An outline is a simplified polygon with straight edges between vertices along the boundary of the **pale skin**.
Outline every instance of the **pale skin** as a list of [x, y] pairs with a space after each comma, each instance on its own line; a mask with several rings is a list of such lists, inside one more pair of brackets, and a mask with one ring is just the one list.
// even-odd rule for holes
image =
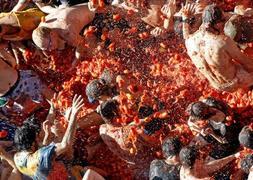
[[18, 78], [18, 74], [17, 70], [12, 67], [6, 63], [12, 64], [11, 63], [13, 62], [4, 61], [1, 57], [0, 60], [0, 80], [1, 78], [0, 85], [0, 96], [2, 96], [6, 93], [7, 93], [11, 86], [12, 87], [14, 85]]
[[192, 168], [188, 167], [187, 167], [183, 165], [180, 170], [180, 180], [210, 180], [213, 178], [209, 176], [218, 171], [231, 162], [240, 156], [240, 153], [235, 153], [237, 154], [231, 155], [229, 156], [221, 159], [215, 160], [208, 162], [203, 161], [205, 160], [196, 159], [196, 160]]
[[[65, 130], [65, 129], [59, 121], [55, 119], [55, 109], [54, 104], [51, 100], [50, 102], [49, 100], [50, 108], [48, 115], [46, 119], [43, 123], [42, 127], [45, 134], [43, 141], [43, 145], [47, 145], [51, 142], [54, 141], [52, 142], [58, 143], [62, 141], [64, 137], [67, 130]], [[64, 154], [65, 156], [69, 158], [73, 158], [73, 140], [72, 142], [68, 147], [67, 151]], [[70, 123], [71, 118], [73, 109], [73, 105], [65, 111], [65, 119]], [[87, 166], [83, 169], [90, 169], [94, 170], [98, 172], [104, 176], [108, 175], [107, 174], [106, 172], [98, 168], [91, 166]], [[54, 101], [59, 101], [59, 96], [56, 94], [54, 94]], [[86, 123], [89, 124], [91, 127], [93, 121], [92, 119], [83, 119], [81, 120], [91, 121], [90, 123]], [[89, 150], [93, 151], [94, 150], [91, 146], [90, 149], [87, 145], [86, 148], [89, 152]], [[76, 132], [77, 124], [80, 126], [78, 122], [75, 127], [75, 130]], [[76, 120], [79, 121], [80, 121], [80, 119]]]
[[[25, 9], [28, 5], [30, 1], [31, 0], [19, 0], [15, 7], [12, 10], [12, 12], [21, 11]], [[34, 2], [40, 10], [44, 12], [45, 13], [49, 13], [53, 11], [54, 10], [56, 9], [48, 5], [46, 5], [40, 2], [35, 0]]]
[[[77, 59], [79, 59], [83, 56], [84, 46], [83, 48], [84, 42], [84, 38], [79, 34], [83, 27], [92, 21], [95, 15], [95, 13], [89, 10], [88, 6], [86, 3], [82, 4], [81, 4], [70, 7], [56, 9], [51, 12], [45, 18], [45, 22], [41, 22], [39, 26], [40, 27], [45, 27], [53, 30], [50, 33], [50, 39], [46, 39], [45, 41], [48, 45], [47, 48], [43, 48], [42, 50], [46, 51], [61, 50], [65, 48], [65, 43], [73, 47], [76, 47], [76, 52], [75, 54]], [[36, 37], [33, 36], [33, 39], [36, 43]], [[74, 24], [72, 23], [75, 22]]]
[[[1, 79], [0, 84], [0, 96], [4, 96], [10, 89], [11, 87], [15, 85], [15, 84], [18, 79], [18, 70], [14, 67], [17, 67], [17, 63], [15, 58], [11, 55], [4, 49], [0, 49], [0, 79]], [[29, 113], [33, 111], [38, 105], [31, 100], [27, 95], [21, 94], [20, 94], [18, 98], [15, 99], [15, 102], [22, 104], [24, 113]], [[46, 99], [51, 99], [52, 97], [52, 90], [51, 90], [47, 88], [42, 89], [42, 93]], [[11, 108], [13, 100], [10, 100], [8, 104], [7, 103], [7, 107]], [[3, 57], [6, 59], [2, 59], [1, 57]]]
[[150, 32], [153, 36], [159, 36], [167, 32], [168, 31], [172, 31], [173, 29], [173, 17], [176, 11], [176, 0], [171, 0], [166, 3], [168, 4], [163, 5], [161, 9], [161, 13], [165, 16], [165, 18], [163, 22], [163, 26], [161, 27], [157, 27]]
[[[252, 59], [243, 54], [240, 50], [236, 45], [236, 43], [229, 38], [224, 35], [211, 32], [207, 30], [207, 24], [202, 24], [198, 31], [192, 34], [189, 33], [189, 23], [183, 23], [183, 34], [188, 54], [193, 62], [197, 68], [208, 80], [213, 87], [219, 90], [233, 91], [239, 88], [246, 88], [252, 84], [250, 82], [244, 83], [243, 80], [232, 85], [229, 83], [234, 82], [237, 77], [239, 69], [245, 71], [249, 73], [253, 72], [253, 63]], [[187, 19], [194, 10], [194, 6], [188, 4], [183, 7], [183, 20]], [[234, 62], [235, 60], [239, 65]], [[252, 83], [253, 85], [253, 78]]]
[[[77, 123], [77, 116], [79, 112], [83, 106], [83, 100], [81, 96], [75, 95], [73, 99], [72, 108], [72, 109], [68, 126], [66, 131], [61, 141], [55, 144], [55, 150], [56, 156], [60, 156], [62, 154], [66, 153], [69, 147], [72, 145], [74, 136], [76, 131]], [[28, 154], [32, 153], [37, 150], [35, 148], [34, 146], [29, 150], [27, 152]], [[19, 152], [15, 154], [14, 158], [18, 158], [19, 156]], [[28, 160], [29, 162], [29, 158], [28, 156]], [[36, 141], [38, 140], [37, 138]]]
[[6, 161], [8, 164], [2, 171], [0, 175], [1, 179], [2, 180], [6, 179], [11, 180], [21, 180], [22, 178], [21, 179], [21, 174], [16, 167], [13, 159], [13, 155], [12, 154], [7, 152], [4, 149], [4, 145], [5, 147], [4, 143], [1, 143], [0, 141], [0, 157], [1, 159]]

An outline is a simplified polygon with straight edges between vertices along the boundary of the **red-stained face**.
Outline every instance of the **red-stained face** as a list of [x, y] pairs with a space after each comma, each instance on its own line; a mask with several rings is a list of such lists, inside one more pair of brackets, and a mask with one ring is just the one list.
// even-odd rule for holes
[[56, 120], [55, 120], [53, 125], [51, 127], [51, 131], [54, 135], [58, 136], [62, 136], [65, 132], [65, 129], [63, 125], [60, 121]]

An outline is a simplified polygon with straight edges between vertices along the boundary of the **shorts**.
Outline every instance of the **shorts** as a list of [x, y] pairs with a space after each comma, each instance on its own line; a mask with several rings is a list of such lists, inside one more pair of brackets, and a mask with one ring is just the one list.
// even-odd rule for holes
[[[13, 109], [14, 111], [18, 111], [22, 110], [23, 107], [22, 104], [18, 104], [18, 103], [14, 101], [23, 96], [28, 96], [33, 102], [38, 103], [42, 103], [44, 100], [42, 93], [43, 90], [47, 88], [41, 81], [39, 78], [39, 76], [34, 72], [30, 70], [23, 70], [19, 71], [19, 79], [14, 89], [11, 89], [7, 94], [2, 97], [0, 97], [0, 99], [4, 99], [5, 101], [9, 101], [11, 98], [14, 102]], [[6, 106], [3, 106], [2, 109], [5, 113], [6, 111]]]

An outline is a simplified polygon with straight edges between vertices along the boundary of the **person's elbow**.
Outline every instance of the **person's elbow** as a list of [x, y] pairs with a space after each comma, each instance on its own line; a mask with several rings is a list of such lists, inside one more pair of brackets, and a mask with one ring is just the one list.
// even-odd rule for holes
[[60, 142], [62, 143], [57, 143], [56, 146], [55, 150], [56, 154], [56, 156], [58, 156], [66, 152], [68, 148], [68, 143], [64, 142]]

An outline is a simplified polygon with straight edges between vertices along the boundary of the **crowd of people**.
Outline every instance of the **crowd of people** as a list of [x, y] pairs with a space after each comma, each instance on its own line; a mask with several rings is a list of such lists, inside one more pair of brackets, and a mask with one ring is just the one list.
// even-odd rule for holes
[[[224, 12], [221, 7], [207, 0], [189, 0], [185, 1], [173, 0], [57, 0], [19, 0], [10, 12], [0, 12], [0, 135], [1, 179], [17, 180], [24, 179], [76, 179], [91, 180], [110, 179], [111, 175], [102, 169], [85, 163], [93, 158], [98, 149], [105, 147], [113, 154], [134, 168], [131, 177], [121, 177], [128, 179], [172, 180], [223, 179], [232, 179], [236, 180], [253, 178], [253, 127], [251, 122], [243, 123], [238, 120], [239, 114], [232, 109], [225, 101], [212, 97], [202, 98], [188, 105], [185, 112], [189, 118], [184, 122], [190, 132], [187, 141], [176, 132], [176, 128], [171, 122], [166, 103], [141, 88], [138, 84], [139, 79], [127, 72], [117, 73], [105, 68], [99, 77], [92, 79], [84, 88], [86, 97], [76, 93], [72, 98], [72, 104], [63, 111], [57, 106], [61, 100], [57, 91], [50, 88], [34, 69], [21, 68], [29, 63], [26, 54], [29, 48], [35, 49], [37, 57], [47, 60], [54, 52], [63, 52], [68, 49], [72, 49], [73, 59], [69, 68], [66, 73], [73, 71], [89, 53], [87, 49], [95, 47], [98, 42], [105, 41], [104, 46], [97, 49], [112, 51], [113, 47], [113, 41], [121, 41], [108, 32], [127, 32], [134, 31], [127, 20], [116, 14], [111, 17], [104, 10], [108, 8], [116, 8], [120, 11], [125, 11], [129, 14], [136, 13], [140, 16], [140, 20], [149, 30], [149, 34], [141, 33], [141, 38], [148, 36], [155, 38], [166, 38], [172, 35], [180, 37], [184, 41], [188, 56], [197, 69], [206, 79], [211, 87], [219, 91], [232, 93], [241, 90], [251, 90], [253, 83], [253, 59], [241, 51], [248, 48], [253, 40], [253, 3], [249, 0], [244, 0], [235, 7], [233, 12]], [[75, 137], [79, 128], [83, 131], [96, 125], [99, 129], [95, 135], [90, 137], [94, 141], [84, 146], [86, 153], [86, 159], [77, 153], [74, 147]], [[26, 117], [21, 124], [16, 124], [11, 121], [12, 116]], [[86, 108], [87, 104], [95, 108], [84, 116], [80, 111]], [[38, 117], [37, 112], [49, 108], [46, 118]], [[162, 155], [156, 155], [160, 151]]]

